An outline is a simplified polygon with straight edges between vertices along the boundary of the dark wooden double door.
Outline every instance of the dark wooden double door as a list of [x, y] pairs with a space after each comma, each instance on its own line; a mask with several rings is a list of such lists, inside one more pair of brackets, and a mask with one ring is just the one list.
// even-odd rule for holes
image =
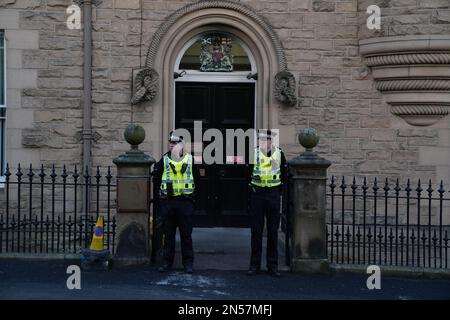
[[[194, 140], [194, 121], [202, 121], [203, 134], [207, 129], [215, 128], [221, 131], [224, 143], [223, 158], [222, 164], [200, 164], [200, 179], [196, 186], [196, 200], [194, 220], [194, 226], [201, 227], [249, 227], [249, 218], [247, 213], [248, 195], [248, 157], [233, 159], [236, 153], [226, 155], [225, 144], [226, 129], [241, 129], [246, 130], [254, 127], [255, 107], [255, 83], [176, 82], [175, 127], [189, 130]], [[207, 146], [208, 142], [203, 142], [203, 148]], [[230, 164], [230, 160], [235, 160], [235, 164]]]

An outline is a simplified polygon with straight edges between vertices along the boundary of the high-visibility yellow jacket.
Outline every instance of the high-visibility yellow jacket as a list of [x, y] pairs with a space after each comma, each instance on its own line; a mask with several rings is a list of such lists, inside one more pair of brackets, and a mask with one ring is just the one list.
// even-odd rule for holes
[[253, 167], [251, 182], [252, 185], [260, 187], [273, 187], [281, 185], [281, 150], [278, 148], [276, 148], [270, 157], [266, 156], [258, 147], [255, 151], [255, 163]]
[[[195, 187], [194, 183], [193, 170], [192, 163], [193, 165], [193, 157], [189, 154], [185, 154], [183, 158], [178, 162], [171, 159], [166, 154], [163, 158], [164, 172], [163, 170], [160, 190], [163, 195], [177, 196], [184, 195], [189, 195], [193, 193]], [[168, 187], [171, 183], [173, 192], [171, 193]]]

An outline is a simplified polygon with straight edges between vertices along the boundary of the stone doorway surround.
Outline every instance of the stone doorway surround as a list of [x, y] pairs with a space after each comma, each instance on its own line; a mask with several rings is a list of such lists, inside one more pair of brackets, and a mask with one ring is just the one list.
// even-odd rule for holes
[[159, 124], [151, 133], [155, 148], [153, 152], [160, 155], [166, 146], [166, 137], [172, 129], [175, 105], [174, 90], [175, 82], [173, 77], [177, 57], [187, 42], [198, 35], [207, 32], [223, 32], [228, 33], [238, 38], [246, 44], [255, 60], [258, 77], [255, 94], [256, 104], [256, 128], [269, 128], [278, 126], [278, 109], [281, 104], [292, 105], [297, 104], [295, 77], [287, 71], [286, 60], [280, 41], [271, 27], [266, 21], [250, 8], [236, 1], [222, 0], [205, 0], [188, 5], [171, 14], [156, 32], [149, 47], [145, 67], [136, 74], [132, 104], [150, 101], [154, 106], [154, 121]]

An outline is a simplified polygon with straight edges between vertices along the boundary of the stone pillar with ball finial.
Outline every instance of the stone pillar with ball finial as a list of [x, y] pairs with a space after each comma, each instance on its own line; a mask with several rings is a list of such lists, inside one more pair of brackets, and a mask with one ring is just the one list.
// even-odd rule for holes
[[331, 164], [331, 162], [318, 156], [312, 149], [318, 144], [319, 137], [315, 129], [311, 128], [305, 128], [299, 134], [299, 143], [307, 150], [298, 156], [290, 160], [289, 164], [291, 179], [291, 197], [293, 204], [291, 211], [289, 212], [292, 225], [291, 252], [291, 271], [296, 272], [326, 272], [330, 269], [327, 257], [326, 236], [326, 191], [327, 169]]
[[149, 216], [150, 212], [151, 178], [151, 166], [155, 163], [155, 159], [138, 149], [138, 145], [144, 141], [145, 137], [145, 132], [141, 125], [134, 124], [129, 124], [124, 133], [125, 140], [131, 145], [131, 149], [115, 158], [113, 162], [117, 167], [117, 226], [115, 238], [117, 242], [116, 250], [113, 261], [115, 265], [123, 265], [146, 264], [150, 262]]

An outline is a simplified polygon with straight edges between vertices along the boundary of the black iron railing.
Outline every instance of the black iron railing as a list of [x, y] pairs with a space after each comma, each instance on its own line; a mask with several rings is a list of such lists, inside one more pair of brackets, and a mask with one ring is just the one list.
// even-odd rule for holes
[[95, 175], [90, 175], [87, 169], [83, 173], [79, 172], [76, 165], [70, 173], [63, 165], [59, 176], [54, 165], [46, 171], [43, 165], [37, 171], [31, 166], [24, 171], [19, 164], [14, 174], [8, 164], [4, 174], [4, 182], [0, 183], [3, 190], [0, 196], [0, 254], [5, 253], [79, 253], [81, 248], [89, 247], [93, 229], [100, 214], [104, 218], [104, 237], [105, 247], [113, 252], [115, 247], [115, 230], [116, 226], [114, 198], [112, 196], [116, 186], [113, 182], [110, 166], [106, 170], [106, 174], [102, 176], [100, 168], [96, 168]]
[[328, 204], [327, 231], [327, 242], [330, 262], [341, 264], [371, 264], [428, 268], [448, 268], [448, 232], [450, 228], [450, 199], [442, 181], [435, 189], [430, 181], [424, 186], [419, 179], [417, 186], [412, 186], [409, 178], [405, 186], [401, 186], [398, 179], [391, 184], [387, 178], [380, 186], [376, 177], [371, 185], [365, 177], [358, 185], [356, 177], [348, 184], [344, 177], [338, 180], [332, 176], [327, 197]]

